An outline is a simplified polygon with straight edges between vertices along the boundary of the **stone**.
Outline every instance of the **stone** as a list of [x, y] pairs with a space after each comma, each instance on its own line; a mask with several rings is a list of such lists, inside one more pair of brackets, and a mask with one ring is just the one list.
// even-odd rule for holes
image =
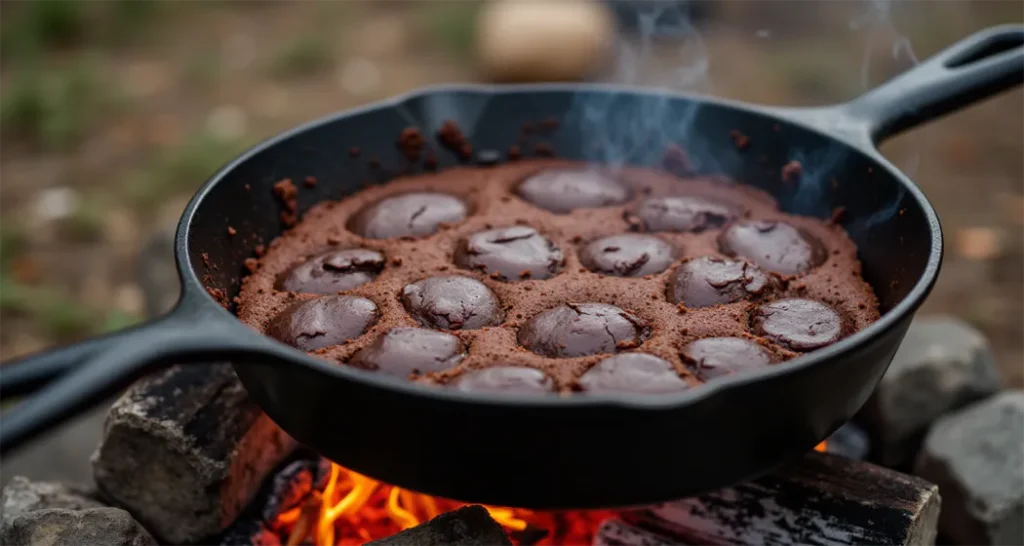
[[137, 382], [112, 406], [108, 414], [102, 442], [93, 456], [94, 477], [100, 493], [114, 504], [127, 510], [163, 543], [198, 543], [218, 534], [236, 519], [258, 491], [264, 479], [294, 450], [295, 442], [266, 416], [249, 398], [231, 367], [226, 364], [195, 364], [174, 367]]
[[43, 546], [155, 546], [158, 542], [125, 510], [109, 507], [78, 510], [55, 508], [25, 512], [9, 518], [5, 518], [0, 526], [0, 542], [6, 546], [20, 546], [24, 545]]
[[939, 522], [940, 533], [955, 543], [984, 545], [991, 544], [1024, 544], [1024, 389], [1004, 392], [950, 414], [938, 420], [929, 431], [915, 466], [915, 473], [939, 486], [944, 500]]
[[58, 482], [34, 482], [22, 476], [16, 476], [2, 489], [2, 516], [6, 519], [25, 513], [45, 509], [56, 509], [79, 510], [105, 507], [102, 503], [92, 497], [92, 492], [83, 486]]
[[930, 424], [946, 413], [997, 392], [1000, 387], [1000, 375], [989, 343], [977, 330], [959, 319], [947, 316], [917, 318], [911, 325], [888, 370], [863, 410], [864, 423], [870, 435], [877, 460], [888, 466], [899, 466], [911, 462]]
[[15, 476], [2, 490], [2, 520], [0, 524], [0, 544], [9, 545], [33, 544], [46, 545], [64, 544], [69, 545], [89, 544], [134, 545], [156, 544], [149, 534], [123, 510], [108, 508], [94, 497], [92, 491], [84, 486], [60, 482], [34, 482], [22, 476]]
[[386, 538], [366, 543], [367, 546], [511, 546], [512, 542], [501, 527], [481, 505], [470, 505], [438, 516], [424, 523]]
[[587, 0], [547, 0], [524, 2], [516, 0], [502, 0], [486, 3], [481, 7], [476, 24], [476, 51], [479, 65], [487, 79], [503, 82], [578, 81], [593, 75], [609, 61], [615, 42], [614, 18], [603, 3]]

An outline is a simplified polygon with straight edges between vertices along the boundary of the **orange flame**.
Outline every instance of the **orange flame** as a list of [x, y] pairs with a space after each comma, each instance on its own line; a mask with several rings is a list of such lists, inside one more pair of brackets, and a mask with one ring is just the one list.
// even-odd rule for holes
[[[392, 535], [464, 505], [459, 502], [417, 493], [382, 483], [332, 463], [329, 480], [323, 492], [313, 492], [303, 505], [278, 514], [273, 528], [280, 530], [287, 546], [296, 546], [312, 538], [313, 544], [327, 546], [354, 546]], [[539, 512], [525, 509], [484, 506], [491, 516], [507, 531], [547, 530], [548, 536], [530, 542], [539, 545], [590, 543], [601, 521], [616, 514], [610, 511]], [[814, 448], [823, 453], [827, 448], [827, 442], [823, 441]], [[513, 532], [513, 542], [518, 542]]]
[[[387, 485], [332, 463], [330, 477], [323, 493], [314, 493], [306, 504], [279, 514], [274, 527], [285, 531], [288, 537], [286, 545], [295, 546], [312, 537], [313, 544], [342, 546], [361, 544], [373, 539], [382, 538], [412, 527], [463, 505], [458, 502], [422, 494]], [[573, 519], [583, 520], [559, 526], [555, 525], [555, 517], [565, 518], [570, 514], [541, 513], [523, 509], [485, 506], [491, 517], [507, 531], [523, 531], [532, 526], [547, 529], [562, 528], [565, 542], [578, 543], [589, 542], [590, 536], [601, 519], [609, 517], [610, 512], [572, 513]], [[548, 536], [541, 544], [557, 538]]]
[[823, 441], [817, 445], [814, 449], [819, 452], [826, 452], [827, 450], [827, 441]]

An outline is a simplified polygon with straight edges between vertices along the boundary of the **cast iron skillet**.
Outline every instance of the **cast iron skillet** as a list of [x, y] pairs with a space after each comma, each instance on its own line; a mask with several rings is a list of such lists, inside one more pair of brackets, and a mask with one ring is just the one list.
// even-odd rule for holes
[[[123, 388], [143, 374], [174, 363], [231, 360], [246, 389], [271, 418], [298, 440], [340, 464], [377, 479], [417, 491], [473, 502], [542, 508], [610, 507], [661, 501], [691, 495], [749, 478], [809, 449], [855, 413], [884, 373], [914, 314], [936, 280], [943, 247], [938, 219], [921, 191], [876, 151], [875, 142], [1021, 83], [1024, 76], [1024, 27], [1006, 26], [979, 32], [849, 104], [807, 109], [760, 107], [662, 92], [589, 85], [553, 85], [502, 87], [457, 86], [428, 90], [316, 121], [260, 144], [216, 173], [199, 191], [185, 211], [177, 230], [176, 253], [183, 291], [177, 307], [166, 316], [138, 327], [3, 365], [0, 383], [5, 398], [47, 387], [12, 410], [1, 425], [0, 444], [4, 452]], [[559, 397], [497, 396], [426, 387], [323, 361], [255, 333], [217, 303], [204, 286], [223, 288], [231, 298], [257, 241], [250, 234], [269, 241], [280, 233], [279, 208], [270, 186], [281, 178], [315, 176], [321, 184], [301, 192], [300, 209], [356, 192], [362, 180], [378, 172], [346, 153], [353, 145], [379, 157], [384, 165], [403, 165], [394, 143], [402, 128], [413, 125], [432, 135], [445, 119], [458, 121], [477, 149], [504, 149], [516, 141], [522, 121], [559, 118], [562, 126], [548, 141], [561, 157], [656, 166], [667, 143], [681, 142], [700, 172], [720, 172], [773, 193], [786, 210], [826, 217], [834, 207], [846, 207], [843, 223], [859, 247], [867, 280], [875, 287], [885, 313], [878, 322], [840, 342], [787, 363], [744, 375], [724, 378], [680, 394], [661, 396], [614, 395]], [[794, 158], [806, 165], [802, 183], [793, 188], [779, 183], [780, 167]], [[750, 137], [750, 146], [740, 152], [729, 139], [734, 128]], [[595, 155], [596, 143], [616, 155]]]

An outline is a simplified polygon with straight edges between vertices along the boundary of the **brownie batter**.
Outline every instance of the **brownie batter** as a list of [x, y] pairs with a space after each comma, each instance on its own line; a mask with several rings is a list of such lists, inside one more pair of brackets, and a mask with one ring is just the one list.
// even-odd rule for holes
[[819, 219], [784, 214], [770, 196], [753, 188], [718, 179], [683, 178], [655, 170], [627, 168], [611, 172], [566, 160], [530, 160], [486, 167], [461, 167], [371, 186], [343, 200], [318, 204], [294, 227], [270, 244], [241, 288], [238, 318], [256, 329], [322, 358], [368, 371], [461, 390], [572, 394], [579, 391], [675, 392], [718, 377], [776, 364], [832, 343], [878, 320], [877, 299], [861, 277], [855, 247], [842, 228]]

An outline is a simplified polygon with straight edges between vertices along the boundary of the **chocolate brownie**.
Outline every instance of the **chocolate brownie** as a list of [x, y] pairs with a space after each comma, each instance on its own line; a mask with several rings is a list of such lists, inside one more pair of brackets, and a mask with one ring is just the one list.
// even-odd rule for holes
[[656, 394], [679, 392], [723, 376], [774, 365], [833, 343], [878, 319], [877, 298], [861, 276], [856, 248], [841, 227], [827, 221], [783, 213], [772, 198], [759, 190], [719, 179], [683, 178], [656, 170], [625, 168], [612, 172], [569, 161], [540, 159], [483, 167], [464, 167], [408, 177], [369, 187], [342, 200], [317, 204], [299, 223], [269, 245], [241, 289], [237, 315], [244, 322], [274, 338], [341, 365], [461, 391], [594, 395], [611, 391]]

